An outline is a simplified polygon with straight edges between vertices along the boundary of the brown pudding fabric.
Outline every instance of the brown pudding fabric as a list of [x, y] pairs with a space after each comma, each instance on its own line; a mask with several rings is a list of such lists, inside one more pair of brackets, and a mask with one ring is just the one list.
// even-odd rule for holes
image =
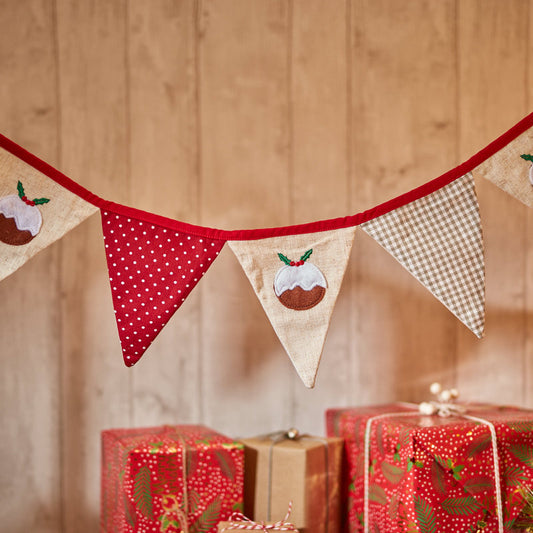
[[298, 310], [306, 310], [311, 308], [318, 304], [323, 298], [326, 291], [325, 287], [317, 286], [312, 289], [307, 291], [298, 286], [293, 289], [284, 291], [278, 298], [283, 305], [291, 309]]
[[9, 218], [0, 213], [0, 241], [12, 245], [22, 245], [26, 244], [32, 240], [33, 236], [29, 230], [19, 230], [16, 225], [14, 218]]

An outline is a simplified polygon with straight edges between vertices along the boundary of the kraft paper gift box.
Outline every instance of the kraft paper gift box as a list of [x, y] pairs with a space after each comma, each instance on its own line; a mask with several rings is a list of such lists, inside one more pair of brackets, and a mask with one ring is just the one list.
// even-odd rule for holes
[[289, 521], [302, 533], [338, 533], [341, 516], [341, 497], [340, 486], [343, 443], [342, 439], [304, 436], [294, 439], [279, 435], [250, 438], [241, 440], [245, 447], [245, 482], [244, 515], [256, 521], [270, 522], [281, 519], [287, 512], [289, 502], [293, 502]]
[[242, 510], [244, 473], [244, 456], [243, 445], [232, 440], [203, 426], [184, 425], [131, 429], [115, 429], [102, 432], [101, 523], [101, 533], [139, 533], [155, 531], [165, 533], [216, 533], [218, 521], [226, 520], [235, 510]]
[[[533, 487], [533, 411], [510, 407], [475, 404], [463, 404], [467, 415], [490, 422], [493, 426], [497, 443], [497, 453], [495, 462], [491, 430], [485, 422], [472, 420], [458, 414], [447, 417], [420, 414], [416, 405], [395, 404], [369, 407], [330, 409], [326, 413], [327, 435], [345, 438], [346, 458], [349, 478], [343, 491], [348, 505], [347, 523], [343, 525], [343, 531], [364, 532], [364, 520], [368, 520], [368, 532], [378, 531], [390, 533], [410, 532], [437, 533], [443, 532], [494, 533], [498, 531], [496, 483], [500, 483], [504, 531], [511, 531], [524, 506], [521, 487]], [[365, 438], [370, 418], [368, 462], [365, 466]], [[367, 502], [369, 515], [365, 517], [365, 476], [368, 476]], [[496, 465], [499, 472], [499, 479], [495, 479]]]

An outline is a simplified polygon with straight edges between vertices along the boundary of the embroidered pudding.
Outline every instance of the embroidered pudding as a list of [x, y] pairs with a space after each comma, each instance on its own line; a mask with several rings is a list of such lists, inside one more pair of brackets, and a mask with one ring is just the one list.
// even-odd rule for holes
[[14, 194], [0, 198], [0, 241], [12, 245], [24, 245], [31, 241], [40, 230], [42, 223], [42, 216], [39, 209], [35, 206], [46, 203], [50, 200], [43, 198], [39, 198], [31, 200], [26, 197], [23, 187], [20, 181], [17, 183], [18, 195]]
[[274, 284], [274, 290], [276, 295], [281, 303], [288, 308], [295, 310], [307, 310], [317, 305], [324, 297], [327, 287], [327, 283], [323, 273], [313, 264], [306, 261], [312, 253], [312, 249], [306, 252], [298, 261], [292, 261], [282, 254], [278, 253], [280, 260], [284, 262], [285, 266], [279, 269], [275, 277]]

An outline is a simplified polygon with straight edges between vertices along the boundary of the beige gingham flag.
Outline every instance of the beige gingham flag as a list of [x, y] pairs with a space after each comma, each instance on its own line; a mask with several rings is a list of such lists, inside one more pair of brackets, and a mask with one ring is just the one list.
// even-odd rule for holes
[[314, 386], [323, 348], [331, 317], [348, 262], [356, 228], [351, 227], [337, 230], [243, 241], [227, 241], [241, 264], [274, 329], [305, 386], [310, 388]]
[[21, 159], [0, 147], [0, 280], [14, 272], [37, 253], [54, 242], [89, 216], [99, 210], [95, 206], [84, 200]]
[[435, 192], [363, 224], [361, 228], [389, 252], [420, 282], [479, 338], [483, 337], [485, 303], [484, 258], [481, 224], [477, 199], [472, 174], [467, 174]]

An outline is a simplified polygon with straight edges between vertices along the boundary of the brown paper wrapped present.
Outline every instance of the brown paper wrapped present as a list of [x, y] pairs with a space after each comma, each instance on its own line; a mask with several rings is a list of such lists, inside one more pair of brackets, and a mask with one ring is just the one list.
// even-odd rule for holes
[[244, 514], [256, 521], [271, 522], [273, 517], [283, 516], [287, 509], [288, 503], [292, 502], [291, 522], [300, 532], [311, 533], [338, 533], [341, 517], [341, 475], [343, 440], [339, 438], [325, 438], [301, 435], [295, 430], [241, 440], [245, 447], [245, 481]]

